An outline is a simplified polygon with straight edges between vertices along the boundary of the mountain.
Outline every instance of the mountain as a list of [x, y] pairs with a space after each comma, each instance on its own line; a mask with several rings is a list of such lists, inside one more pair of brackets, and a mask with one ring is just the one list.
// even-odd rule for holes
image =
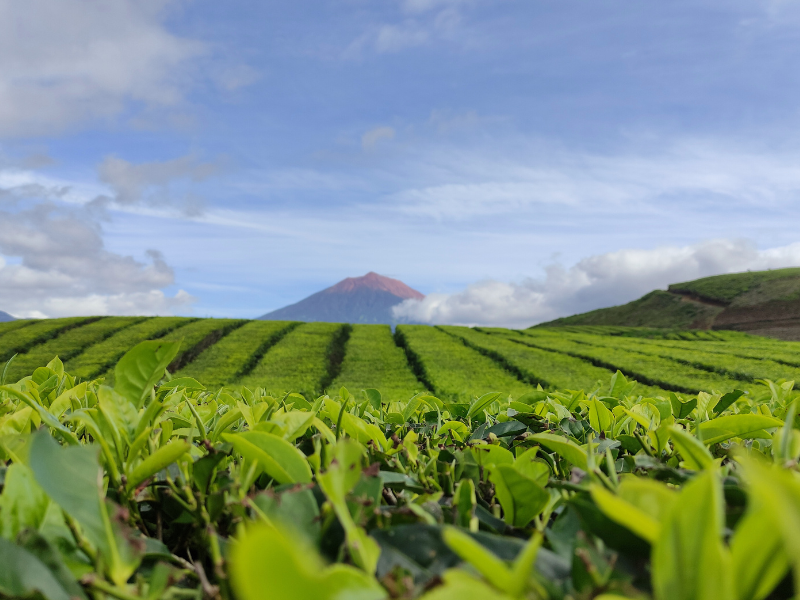
[[14, 317], [5, 312], [1, 311], [0, 312], [0, 322], [6, 322], [16, 320]]
[[656, 290], [628, 304], [596, 310], [540, 324], [535, 327], [548, 327], [578, 325], [600, 325], [653, 327], [687, 329], [722, 329], [743, 331], [752, 334], [800, 341], [800, 267], [775, 270], [739, 273], [708, 277], [688, 282], [669, 285], [666, 291]]
[[296, 303], [263, 315], [258, 319], [265, 320], [286, 320], [393, 324], [397, 322], [392, 313], [392, 307], [407, 299], [423, 299], [424, 295], [398, 280], [382, 276], [373, 272], [361, 277], [347, 278], [332, 286], [314, 294]]

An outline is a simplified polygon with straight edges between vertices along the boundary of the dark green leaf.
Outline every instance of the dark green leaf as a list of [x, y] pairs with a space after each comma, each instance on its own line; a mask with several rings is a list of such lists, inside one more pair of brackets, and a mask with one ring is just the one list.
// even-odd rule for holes
[[29, 596], [37, 592], [48, 600], [70, 600], [71, 595], [47, 566], [32, 553], [27, 550], [15, 545], [10, 541], [0, 538], [0, 593], [11, 598], [21, 598]]

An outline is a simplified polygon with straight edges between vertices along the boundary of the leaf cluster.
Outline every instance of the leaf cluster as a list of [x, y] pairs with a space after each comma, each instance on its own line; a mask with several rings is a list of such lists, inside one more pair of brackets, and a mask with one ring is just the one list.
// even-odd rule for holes
[[17, 382], [0, 384], [0, 561], [0, 597], [59, 599], [205, 598], [255, 600], [267, 594], [284, 599], [421, 598], [425, 600], [647, 598], [658, 600], [789, 599], [800, 592], [800, 426], [797, 396], [791, 381], [763, 381], [758, 392], [643, 395], [620, 372], [590, 391], [533, 389], [514, 394], [496, 391], [454, 402], [423, 392], [401, 402], [369, 388], [309, 398], [297, 393], [270, 395], [264, 388], [210, 389], [191, 377], [170, 377], [168, 368], [180, 351], [180, 343], [163, 339], [139, 343], [115, 365], [114, 387], [75, 378], [57, 358]]

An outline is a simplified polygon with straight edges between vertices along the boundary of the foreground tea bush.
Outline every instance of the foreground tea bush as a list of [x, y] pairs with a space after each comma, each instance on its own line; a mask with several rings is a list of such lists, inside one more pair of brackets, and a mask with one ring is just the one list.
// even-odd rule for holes
[[645, 398], [619, 373], [592, 391], [536, 391], [512, 399], [496, 391], [464, 403], [449, 403], [427, 394], [387, 404], [375, 389], [310, 399], [295, 393], [276, 398], [259, 389], [210, 391], [191, 378], [170, 379], [165, 370], [179, 350], [177, 342], [143, 342], [122, 358], [115, 370], [113, 388], [67, 375], [58, 358], [15, 384], [0, 376], [0, 535], [0, 595], [17, 598], [197, 598], [363, 600], [422, 597], [427, 600], [617, 598], [754, 600], [800, 596], [800, 435], [793, 382], [764, 382], [763, 391]]

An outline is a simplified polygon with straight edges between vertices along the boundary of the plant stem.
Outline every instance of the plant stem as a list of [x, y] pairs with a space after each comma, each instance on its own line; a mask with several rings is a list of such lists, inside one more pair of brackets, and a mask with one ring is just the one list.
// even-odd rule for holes
[[649, 456], [655, 458], [655, 456], [645, 439], [641, 436], [637, 430], [634, 430], [634, 436], [640, 444], [645, 453]]
[[86, 584], [92, 589], [103, 593], [118, 599], [119, 600], [140, 600], [140, 597], [132, 595], [100, 579], [92, 578]]
[[98, 566], [98, 557], [97, 552], [93, 549], [89, 543], [79, 530], [77, 524], [72, 517], [62, 510], [65, 521], [75, 541], [78, 548], [85, 553], [96, 567]]
[[335, 434], [335, 439], [338, 441], [340, 434], [341, 429], [341, 425], [345, 409], [347, 404], [349, 400], [349, 396], [345, 398], [340, 409], [337, 421], [336, 429]]

